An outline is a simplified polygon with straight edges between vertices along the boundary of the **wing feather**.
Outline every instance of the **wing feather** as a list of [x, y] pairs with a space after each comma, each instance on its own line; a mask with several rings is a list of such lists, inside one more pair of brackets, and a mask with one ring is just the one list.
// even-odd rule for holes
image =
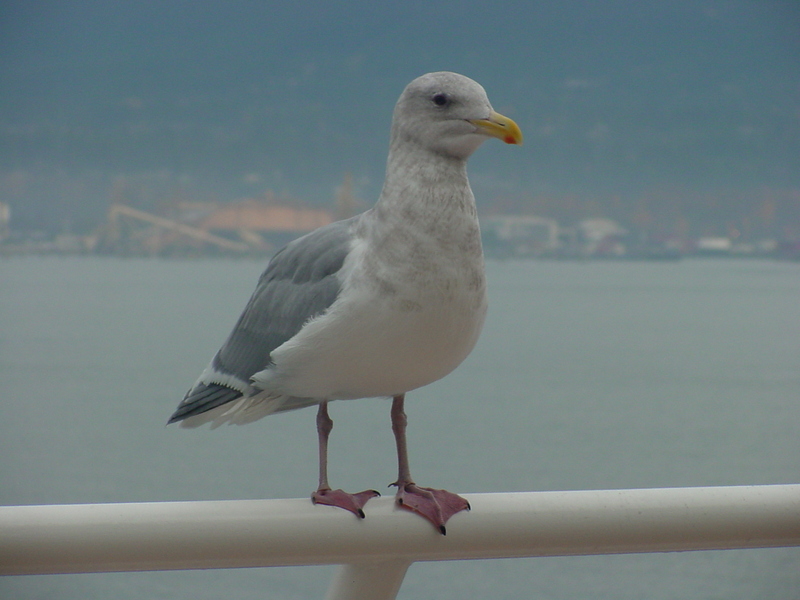
[[[353, 228], [359, 216], [318, 229], [290, 243], [273, 256], [260, 278], [255, 290], [232, 331], [209, 365], [170, 418], [169, 423], [196, 416], [242, 397], [251, 395], [250, 377], [271, 365], [271, 352], [298, 333], [305, 323], [324, 312], [336, 299], [342, 286], [337, 276], [351, 247]], [[308, 401], [297, 405], [307, 407]]]

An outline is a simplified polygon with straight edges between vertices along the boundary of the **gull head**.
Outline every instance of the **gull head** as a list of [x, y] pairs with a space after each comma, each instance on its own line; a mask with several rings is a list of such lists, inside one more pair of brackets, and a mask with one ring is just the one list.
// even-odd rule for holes
[[465, 160], [489, 137], [494, 137], [510, 144], [522, 144], [522, 135], [520, 129], [514, 121], [494, 111], [482, 86], [470, 78], [451, 72], [437, 72], [424, 75], [410, 82], [401, 95], [394, 110], [392, 129], [393, 142], [410, 143], [435, 153]]

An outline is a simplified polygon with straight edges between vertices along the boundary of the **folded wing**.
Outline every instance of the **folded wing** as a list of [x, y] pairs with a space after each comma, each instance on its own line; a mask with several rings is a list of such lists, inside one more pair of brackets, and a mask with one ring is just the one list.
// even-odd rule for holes
[[[243, 397], [251, 396], [264, 390], [252, 389], [250, 377], [267, 368], [271, 363], [271, 352], [298, 333], [305, 323], [324, 312], [337, 299], [341, 286], [337, 276], [351, 247], [352, 231], [358, 216], [320, 228], [288, 244], [273, 257], [261, 277], [253, 294], [230, 335], [170, 418], [169, 423], [183, 420], [206, 412]], [[304, 402], [296, 407], [306, 406], [311, 402]]]

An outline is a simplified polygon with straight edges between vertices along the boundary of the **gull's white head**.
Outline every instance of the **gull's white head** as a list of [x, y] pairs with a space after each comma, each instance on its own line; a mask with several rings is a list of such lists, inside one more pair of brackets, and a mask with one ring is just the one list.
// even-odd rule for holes
[[450, 72], [437, 72], [424, 75], [410, 82], [399, 98], [394, 111], [392, 127], [393, 142], [410, 143], [435, 153], [465, 159], [475, 151], [479, 145], [489, 137], [496, 137], [510, 144], [522, 144], [522, 133], [514, 121], [494, 111], [482, 86], [465, 76]]

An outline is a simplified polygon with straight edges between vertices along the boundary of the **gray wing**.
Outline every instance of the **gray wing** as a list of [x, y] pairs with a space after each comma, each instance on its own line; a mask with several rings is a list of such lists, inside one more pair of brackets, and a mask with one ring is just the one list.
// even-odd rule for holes
[[[223, 382], [234, 378], [246, 386], [251, 376], [270, 365], [272, 351], [294, 336], [308, 320], [324, 312], [336, 299], [341, 288], [337, 275], [350, 249], [353, 225], [358, 216], [325, 226], [292, 242], [275, 254], [262, 275], [252, 296], [230, 335], [214, 357], [210, 367]], [[242, 390], [217, 382], [204, 383], [199, 381], [186, 395], [170, 419], [170, 423], [203, 413], [241, 397]]]

